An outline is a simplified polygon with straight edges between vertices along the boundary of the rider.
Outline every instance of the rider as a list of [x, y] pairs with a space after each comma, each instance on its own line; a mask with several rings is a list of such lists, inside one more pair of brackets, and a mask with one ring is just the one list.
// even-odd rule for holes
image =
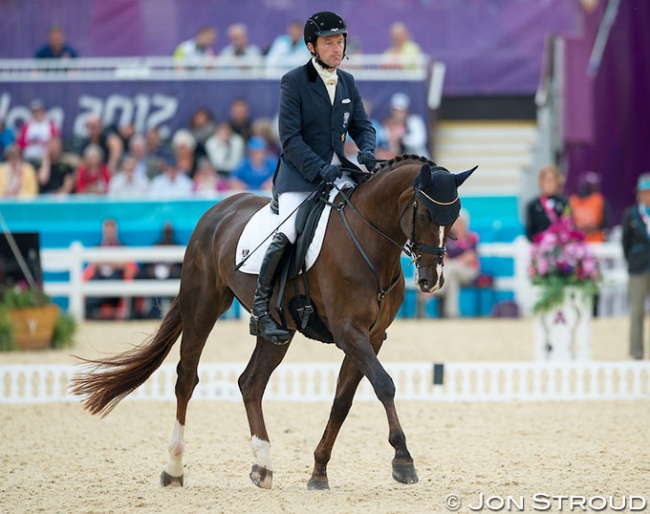
[[279, 130], [283, 151], [280, 157], [274, 180], [275, 189], [279, 195], [279, 216], [282, 221], [288, 218], [279, 228], [266, 253], [261, 266], [251, 312], [250, 332], [277, 343], [290, 340], [292, 333], [276, 323], [268, 310], [278, 267], [283, 257], [285, 246], [296, 241], [295, 209], [324, 182], [331, 183], [342, 176], [341, 164], [346, 168], [359, 169], [344, 155], [344, 145], [348, 132], [360, 150], [358, 160], [370, 169], [374, 164], [376, 137], [374, 128], [367, 115], [354, 79], [350, 73], [337, 69], [345, 56], [347, 32], [347, 26], [341, 17], [331, 12], [319, 12], [309, 17], [304, 28], [304, 40], [312, 56], [308, 63], [289, 72], [282, 77], [279, 104]]

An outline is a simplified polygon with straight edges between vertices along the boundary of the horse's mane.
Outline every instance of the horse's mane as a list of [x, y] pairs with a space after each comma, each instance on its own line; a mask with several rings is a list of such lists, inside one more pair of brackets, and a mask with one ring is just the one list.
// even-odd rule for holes
[[381, 173], [387, 170], [394, 169], [394, 165], [398, 163], [406, 164], [408, 160], [411, 161], [428, 164], [432, 166], [436, 166], [435, 162], [428, 158], [423, 156], [412, 154], [402, 154], [388, 160], [379, 167], [375, 172], [375, 174]]

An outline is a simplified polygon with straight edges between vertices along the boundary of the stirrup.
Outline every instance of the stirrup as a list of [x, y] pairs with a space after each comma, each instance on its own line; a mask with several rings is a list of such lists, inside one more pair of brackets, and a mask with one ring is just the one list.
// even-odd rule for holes
[[[293, 332], [278, 325], [269, 313], [266, 313], [261, 316], [257, 316], [251, 313], [249, 328], [250, 335], [261, 337], [277, 345], [285, 345], [290, 341], [293, 335]], [[266, 332], [260, 330], [260, 319], [265, 317], [269, 317], [269, 322], [273, 324], [277, 333], [273, 335], [270, 335]]]

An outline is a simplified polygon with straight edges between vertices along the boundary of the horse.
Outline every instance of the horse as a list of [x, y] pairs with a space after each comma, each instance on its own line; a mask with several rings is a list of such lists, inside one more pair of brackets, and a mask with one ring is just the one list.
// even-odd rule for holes
[[[383, 163], [370, 177], [348, 193], [338, 195], [338, 203], [332, 208], [320, 254], [306, 275], [315, 312], [332, 337], [335, 345], [344, 352], [328, 423], [314, 453], [314, 467], [307, 484], [309, 490], [329, 489], [327, 467], [337, 435], [350, 410], [360, 380], [366, 376], [385, 409], [388, 422], [388, 440], [394, 449], [392, 476], [398, 482], [406, 484], [417, 483], [418, 477], [394, 403], [395, 384], [376, 356], [386, 337], [386, 331], [396, 316], [406, 293], [400, 258], [403, 250], [410, 254], [416, 266], [416, 284], [422, 292], [431, 293], [444, 284], [443, 261], [449, 230], [461, 210], [457, 189], [476, 168], [455, 174], [422, 157], [411, 155], [402, 155]], [[248, 311], [251, 307], [257, 276], [236, 270], [235, 256], [238, 239], [248, 220], [270, 200], [250, 193], [240, 193], [214, 204], [199, 220], [189, 240], [184, 258], [179, 292], [154, 335], [141, 344], [116, 356], [94, 360], [83, 359], [90, 367], [76, 374], [71, 383], [72, 393], [83, 397], [83, 406], [93, 414], [107, 415], [122, 399], [141, 385], [161, 364], [179, 337], [181, 343], [175, 390], [177, 402], [175, 423], [168, 444], [169, 458], [160, 476], [162, 486], [183, 486], [184, 432], [188, 403], [198, 382], [197, 369], [204, 345], [217, 320], [231, 305], [235, 297]], [[262, 398], [271, 374], [282, 361], [291, 343], [274, 344], [258, 336], [250, 360], [238, 381], [249, 424], [254, 461], [248, 476], [257, 487], [268, 489], [272, 487], [273, 471], [270, 440], [264, 421]], [[295, 335], [296, 321], [288, 318], [285, 324]]]

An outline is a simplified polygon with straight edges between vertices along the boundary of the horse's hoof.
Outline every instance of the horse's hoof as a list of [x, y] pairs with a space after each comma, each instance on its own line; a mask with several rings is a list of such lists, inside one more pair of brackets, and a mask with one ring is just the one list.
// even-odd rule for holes
[[252, 466], [249, 476], [251, 480], [254, 484], [260, 488], [267, 489], [272, 489], [272, 480], [273, 474], [272, 470], [260, 466], [256, 464]]
[[413, 463], [393, 463], [393, 470], [392, 475], [394, 479], [398, 482], [406, 484], [412, 484], [418, 482], [418, 477]]
[[330, 489], [327, 477], [323, 478], [312, 478], [308, 481], [307, 486], [307, 490], [328, 490]]
[[160, 476], [160, 481], [162, 486], [165, 487], [169, 486], [182, 487], [183, 485], [183, 475], [176, 477], [170, 475], [165, 471], [163, 470]]

